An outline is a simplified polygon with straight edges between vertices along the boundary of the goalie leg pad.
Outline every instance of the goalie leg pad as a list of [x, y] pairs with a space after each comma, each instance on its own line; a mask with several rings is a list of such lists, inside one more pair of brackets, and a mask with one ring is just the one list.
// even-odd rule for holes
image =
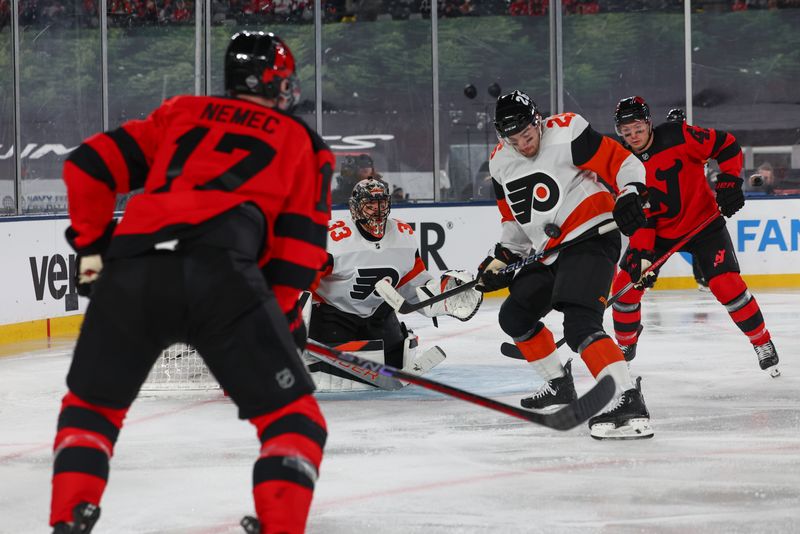
[[[371, 381], [374, 373], [348, 363], [334, 360], [329, 363], [321, 362], [312, 356], [305, 355], [304, 359], [318, 392], [322, 393], [348, 391], [360, 391], [373, 390], [379, 388]], [[382, 340], [373, 340], [369, 341], [353, 341], [337, 345], [333, 348], [342, 351], [349, 352], [361, 357], [383, 364], [385, 360]]]
[[411, 361], [411, 363], [403, 368], [403, 371], [421, 376], [445, 360], [446, 356], [443, 350], [439, 346], [435, 346], [423, 352], [418, 358]]

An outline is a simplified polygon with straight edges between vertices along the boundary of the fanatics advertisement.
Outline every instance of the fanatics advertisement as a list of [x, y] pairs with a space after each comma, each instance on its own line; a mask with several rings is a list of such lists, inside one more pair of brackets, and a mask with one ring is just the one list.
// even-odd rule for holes
[[[3, 252], [3, 260], [0, 264], [0, 286], [3, 302], [0, 312], [0, 325], [83, 313], [87, 300], [77, 296], [74, 280], [77, 259], [63, 236], [69, 222], [64, 216], [39, 219], [0, 218], [0, 248]], [[394, 208], [391, 216], [408, 223], [413, 227], [419, 241], [421, 257], [433, 274], [449, 269], [465, 269], [473, 272], [500, 236], [500, 214], [494, 205], [462, 206], [429, 206]], [[800, 275], [800, 199], [750, 199], [742, 210], [729, 220], [727, 225], [737, 253], [742, 273], [746, 275]], [[661, 270], [661, 279], [692, 276], [691, 259], [687, 254], [679, 254], [669, 260]], [[345, 210], [335, 210], [332, 216], [334, 220], [349, 216]]]

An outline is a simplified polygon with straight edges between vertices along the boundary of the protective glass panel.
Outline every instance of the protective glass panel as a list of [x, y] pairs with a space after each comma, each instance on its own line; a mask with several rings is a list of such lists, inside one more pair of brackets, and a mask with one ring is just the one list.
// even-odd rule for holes
[[322, 118], [324, 137], [337, 156], [337, 167], [333, 181], [332, 199], [334, 204], [344, 205], [358, 179], [370, 174], [379, 175], [389, 183], [396, 201], [430, 201], [434, 199], [433, 160], [431, 26], [429, 4], [403, 1], [385, 4], [366, 0], [357, 3], [348, 1], [326, 2], [322, 33], [323, 67], [323, 87]]
[[12, 40], [13, 39], [9, 17], [10, 4], [4, 0], [0, 4], [0, 216], [15, 214], [17, 209], [15, 183], [16, 172], [13, 147], [15, 136], [13, 75]]
[[60, 3], [56, 2], [20, 2], [20, 52], [21, 136], [22, 140], [20, 153], [22, 174], [21, 185], [22, 201], [21, 212], [25, 214], [65, 212], [67, 208], [66, 191], [61, 175], [64, 160], [70, 151], [86, 137], [101, 129], [101, 85], [100, 32], [93, 2]]
[[682, 2], [651, 2], [611, 0], [602, 2], [566, 2], [563, 16], [564, 66], [564, 93], [565, 111], [578, 113], [588, 120], [597, 131], [614, 136], [613, 112], [618, 101], [626, 96], [640, 95], [648, 102], [656, 124], [664, 122], [669, 109], [678, 107], [685, 108], [684, 16]]
[[494, 193], [488, 171], [488, 158], [498, 141], [493, 123], [496, 97], [517, 89], [526, 92], [547, 116], [550, 105], [549, 21], [546, 0], [541, 2], [483, 2], [471, 8], [467, 17], [447, 15], [439, 21], [439, 82], [442, 182], [442, 201], [494, 200]]
[[736, 137], [744, 152], [745, 191], [751, 196], [800, 194], [800, 89], [800, 6], [795, 2], [734, 2], [735, 11], [705, 10], [692, 14], [693, 64], [693, 123], [728, 131]]

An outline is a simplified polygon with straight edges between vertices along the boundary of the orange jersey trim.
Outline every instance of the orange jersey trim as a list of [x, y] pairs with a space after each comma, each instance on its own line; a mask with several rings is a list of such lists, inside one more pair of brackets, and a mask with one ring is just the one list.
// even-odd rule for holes
[[397, 285], [398, 288], [402, 286], [407, 283], [414, 278], [419, 274], [425, 270], [425, 266], [420, 257], [417, 256], [413, 267], [408, 273], [401, 278]]
[[595, 154], [585, 164], [578, 166], [579, 168], [594, 171], [612, 186], [617, 192], [619, 188], [616, 182], [616, 177], [624, 161], [633, 154], [624, 148], [618, 143], [608, 137], [604, 136]]
[[614, 206], [614, 200], [610, 193], [602, 191], [590, 196], [583, 200], [572, 212], [561, 225], [562, 235], [556, 239], [550, 239], [544, 249], [548, 250], [560, 244], [569, 233], [581, 225], [603, 213], [608, 213], [612, 211]]

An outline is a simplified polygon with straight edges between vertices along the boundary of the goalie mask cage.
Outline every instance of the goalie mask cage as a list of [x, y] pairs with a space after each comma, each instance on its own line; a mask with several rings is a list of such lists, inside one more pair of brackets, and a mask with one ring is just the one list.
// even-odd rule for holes
[[220, 386], [198, 353], [193, 347], [183, 344], [174, 344], [162, 352], [154, 365], [141, 389], [145, 391], [199, 390], [206, 390], [219, 389]]

